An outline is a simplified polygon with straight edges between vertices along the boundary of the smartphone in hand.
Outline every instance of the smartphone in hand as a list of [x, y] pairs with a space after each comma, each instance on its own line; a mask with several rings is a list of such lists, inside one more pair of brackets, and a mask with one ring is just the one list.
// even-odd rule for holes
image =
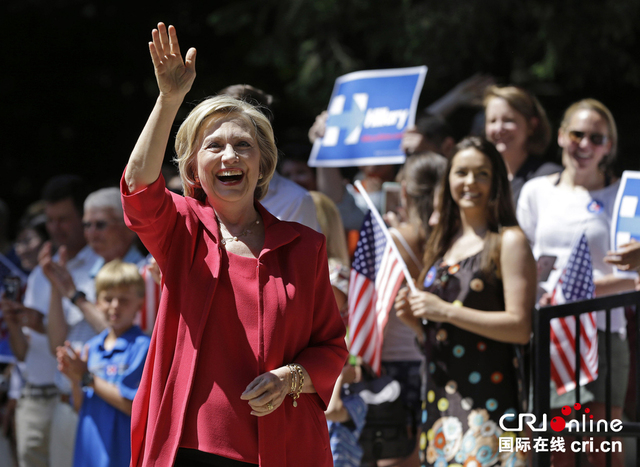
[[391, 211], [397, 213], [395, 214], [400, 214], [401, 201], [400, 196], [400, 184], [396, 182], [384, 182], [382, 186], [383, 195], [382, 202], [382, 213], [384, 214]]
[[20, 302], [22, 297], [22, 283], [20, 278], [15, 276], [6, 276], [3, 281], [4, 291], [4, 298], [8, 300], [16, 302]]

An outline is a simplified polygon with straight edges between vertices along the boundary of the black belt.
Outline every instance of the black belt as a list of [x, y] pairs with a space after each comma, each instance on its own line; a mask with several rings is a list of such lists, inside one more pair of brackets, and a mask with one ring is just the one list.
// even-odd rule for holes
[[35, 398], [49, 398], [56, 397], [59, 393], [58, 389], [54, 384], [40, 386], [34, 385], [27, 383], [23, 388], [21, 393], [22, 397]]

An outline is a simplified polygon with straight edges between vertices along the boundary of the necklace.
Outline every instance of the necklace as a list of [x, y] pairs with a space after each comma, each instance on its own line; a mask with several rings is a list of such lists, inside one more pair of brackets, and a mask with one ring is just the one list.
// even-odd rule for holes
[[[237, 242], [240, 237], [251, 235], [252, 231], [250, 228], [246, 228], [240, 233], [236, 235], [229, 237], [221, 237], [221, 245], [225, 245], [229, 242]], [[260, 220], [259, 215], [256, 221], [250, 226], [256, 225], [256, 226], [260, 224]], [[223, 225], [216, 214], [216, 219], [219, 226], [222, 227]], [[225, 225], [225, 229], [230, 233], [226, 227]], [[222, 228], [221, 233], [222, 235]]]

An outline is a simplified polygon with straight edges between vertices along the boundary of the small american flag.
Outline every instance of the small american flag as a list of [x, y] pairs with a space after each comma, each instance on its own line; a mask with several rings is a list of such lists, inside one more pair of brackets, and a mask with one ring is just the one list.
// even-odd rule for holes
[[[583, 233], [571, 252], [566, 266], [553, 292], [551, 303], [553, 305], [582, 300], [592, 299], [595, 295], [595, 288], [592, 275], [592, 262], [586, 237]], [[558, 394], [563, 394], [575, 388], [575, 316], [551, 319], [551, 376], [556, 385]], [[596, 312], [580, 314], [580, 352], [581, 356], [580, 373], [580, 386], [597, 379], [598, 374], [598, 340], [596, 318]]]
[[405, 277], [399, 259], [388, 242], [381, 227], [370, 212], [365, 216], [356, 248], [350, 276], [349, 295], [349, 326], [351, 338], [350, 352], [361, 357], [379, 375], [383, 335], [383, 330], [398, 291]]

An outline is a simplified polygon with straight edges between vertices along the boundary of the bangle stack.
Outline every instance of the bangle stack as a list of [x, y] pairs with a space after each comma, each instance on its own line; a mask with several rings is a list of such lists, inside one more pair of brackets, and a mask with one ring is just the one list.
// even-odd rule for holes
[[297, 401], [302, 391], [304, 384], [304, 374], [302, 368], [299, 364], [289, 364], [288, 366], [291, 373], [291, 384], [290, 391], [288, 395], [293, 398], [293, 406], [297, 408]]

